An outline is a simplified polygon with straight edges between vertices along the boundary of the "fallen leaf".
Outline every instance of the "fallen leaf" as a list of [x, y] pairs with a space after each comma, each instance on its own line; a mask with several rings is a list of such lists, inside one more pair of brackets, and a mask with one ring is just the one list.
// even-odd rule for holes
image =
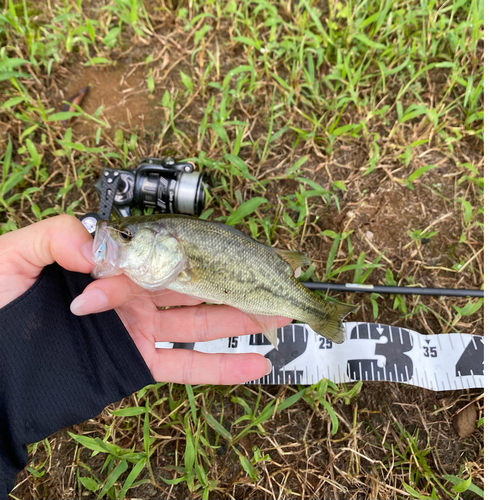
[[163, 61], [161, 66], [161, 70], [163, 69], [169, 64], [170, 60], [169, 53], [167, 52], [166, 51], [163, 57]]
[[478, 417], [478, 412], [475, 404], [469, 404], [469, 405], [456, 414], [453, 419], [453, 426], [460, 438], [467, 438], [475, 431]]
[[[67, 102], [72, 103], [79, 106], [82, 102], [90, 87], [86, 86], [85, 86], [76, 94], [66, 99]], [[72, 112], [76, 110], [75, 109], [74, 107], [66, 103], [65, 102], [62, 106], [62, 110], [63, 112], [68, 111]], [[69, 120], [64, 120], [63, 123], [65, 126], [68, 125]]]

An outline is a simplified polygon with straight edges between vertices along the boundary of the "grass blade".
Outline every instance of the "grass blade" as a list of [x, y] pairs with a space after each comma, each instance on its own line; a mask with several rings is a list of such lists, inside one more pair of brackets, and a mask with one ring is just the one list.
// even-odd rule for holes
[[244, 203], [237, 208], [226, 220], [226, 224], [233, 226], [252, 213], [259, 207], [264, 204], [269, 202], [266, 198], [258, 197], [254, 197]]
[[220, 435], [229, 442], [233, 441], [232, 440], [232, 436], [231, 433], [226, 430], [210, 413], [205, 412], [204, 415], [205, 419], [210, 426], [212, 428]]

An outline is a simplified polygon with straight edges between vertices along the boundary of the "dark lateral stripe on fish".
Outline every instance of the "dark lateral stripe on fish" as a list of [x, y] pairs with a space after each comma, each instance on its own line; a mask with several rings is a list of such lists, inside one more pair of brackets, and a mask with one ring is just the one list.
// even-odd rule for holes
[[[258, 282], [254, 279], [245, 279], [241, 278], [237, 281], [235, 271], [233, 275], [234, 280], [244, 287], [247, 287], [254, 290], [260, 290], [267, 294], [271, 294], [284, 301], [288, 302], [292, 305], [303, 310], [306, 314], [315, 314], [324, 315], [324, 310], [319, 303], [316, 307], [299, 300], [298, 300], [295, 294], [283, 287], [275, 288], [267, 284], [256, 283]], [[300, 292], [311, 293], [316, 299], [315, 295], [304, 287], [304, 290], [299, 290]], [[293, 281], [291, 284], [296, 285]]]

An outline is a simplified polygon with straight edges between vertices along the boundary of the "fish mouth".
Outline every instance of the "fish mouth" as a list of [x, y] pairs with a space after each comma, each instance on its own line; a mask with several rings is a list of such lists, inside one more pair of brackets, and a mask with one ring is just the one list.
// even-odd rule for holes
[[119, 249], [117, 244], [110, 235], [106, 221], [98, 222], [96, 230], [92, 249], [95, 266], [90, 275], [95, 279], [110, 277], [121, 273], [118, 267]]

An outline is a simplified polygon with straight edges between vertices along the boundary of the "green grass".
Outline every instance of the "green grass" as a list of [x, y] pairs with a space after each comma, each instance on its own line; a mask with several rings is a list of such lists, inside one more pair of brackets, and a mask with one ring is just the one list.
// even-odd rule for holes
[[[314, 261], [301, 278], [326, 281], [475, 288], [483, 286], [483, 1], [327, 1], [271, 2], [267, 0], [169, 2], [64, 0], [38, 3], [26, 0], [8, 0], [0, 14], [0, 234], [59, 213], [78, 215], [98, 209], [92, 186], [104, 166], [132, 169], [143, 156], [172, 156], [191, 159], [210, 176], [211, 193], [203, 216], [238, 227], [263, 243], [305, 251]], [[423, 423], [413, 414], [416, 429], [408, 431], [401, 414], [382, 414], [382, 425], [369, 427], [362, 419], [377, 414], [364, 406], [377, 396], [374, 388], [336, 387], [325, 381], [307, 388], [187, 387], [161, 383], [143, 390], [121, 408], [104, 412], [103, 421], [72, 433], [70, 490], [76, 496], [122, 498], [127, 496], [216, 498], [285, 495], [316, 498], [357, 494], [382, 498], [460, 498], [466, 489], [479, 496], [480, 457], [461, 467], [442, 465], [436, 457], [453, 438], [449, 433], [440, 441], [419, 438]], [[483, 332], [481, 302], [462, 299], [455, 301], [373, 295], [352, 300], [362, 307], [357, 319], [407, 326], [423, 333]], [[84, 105], [67, 114], [60, 109], [72, 71], [120, 71], [118, 78], [133, 69], [141, 63], [141, 90], [159, 115], [151, 126], [122, 123], [102, 100], [109, 90], [93, 87], [89, 94], [96, 104], [88, 113]], [[54, 448], [48, 440], [33, 446], [27, 488], [38, 499], [46, 489], [52, 498], [66, 496], [49, 476]], [[326, 457], [341, 456], [341, 468]], [[402, 387], [393, 399], [407, 397]], [[373, 436], [367, 447], [363, 433]]]

